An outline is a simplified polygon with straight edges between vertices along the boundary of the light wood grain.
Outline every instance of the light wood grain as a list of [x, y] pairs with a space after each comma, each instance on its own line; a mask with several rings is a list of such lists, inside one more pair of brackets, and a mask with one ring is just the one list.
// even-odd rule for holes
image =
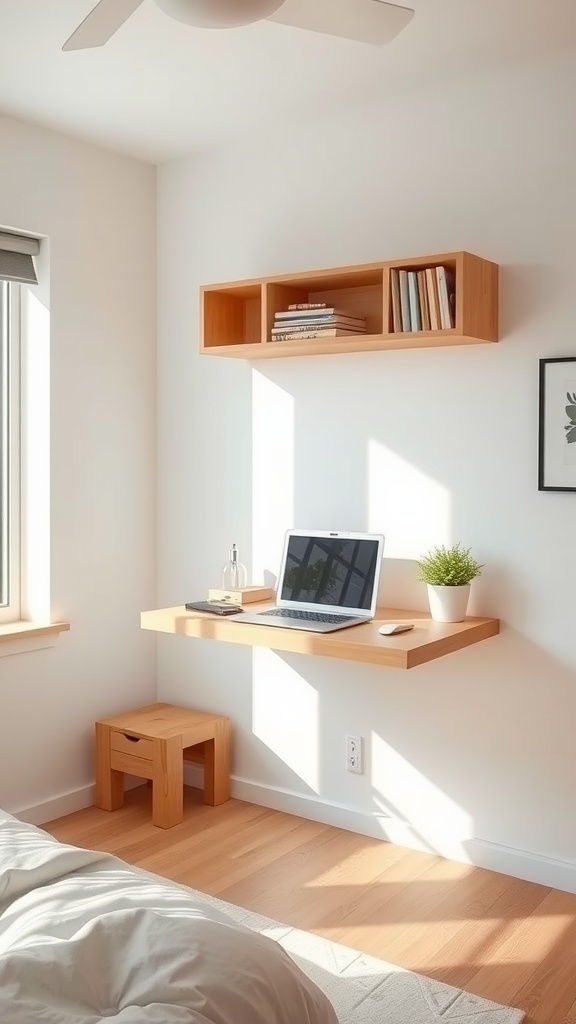
[[201, 309], [201, 332], [202, 346], [209, 351], [214, 344], [223, 344], [235, 346], [259, 342], [261, 337], [262, 285], [257, 283], [215, 291], [207, 290], [202, 294]]
[[230, 800], [230, 764], [229, 719], [219, 719], [214, 724], [214, 737], [204, 742], [204, 802], [214, 806]]
[[206, 803], [213, 806], [227, 801], [230, 796], [230, 723], [229, 718], [164, 703], [155, 703], [98, 721], [96, 725], [96, 805], [106, 810], [117, 810], [122, 806], [124, 797], [122, 772], [152, 781], [153, 824], [161, 828], [171, 828], [182, 821], [183, 795], [183, 760], [200, 760], [204, 765], [204, 797]]
[[97, 806], [109, 811], [119, 809], [123, 803], [123, 777], [122, 770], [113, 769], [111, 762], [111, 731], [105, 724], [95, 723], [96, 790], [96, 802]]
[[70, 623], [66, 622], [59, 622], [44, 624], [25, 621], [19, 621], [17, 622], [7, 623], [0, 626], [0, 643], [18, 639], [24, 639], [56, 634], [70, 630]]
[[[219, 617], [199, 612], [190, 611], [181, 606], [141, 612], [141, 625], [144, 629], [269, 648], [282, 651], [337, 658], [406, 669], [415, 667], [498, 634], [500, 622], [496, 619], [471, 617], [460, 623], [440, 623], [432, 621], [426, 613], [389, 608], [377, 608], [376, 618], [370, 622], [331, 633], [324, 634], [257, 624], [234, 622], [234, 617]], [[378, 633], [378, 628], [385, 622], [412, 621], [415, 629], [389, 638]], [[252, 613], [271, 607], [270, 601], [249, 606]]]
[[408, 968], [528, 1012], [526, 1024], [576, 1024], [576, 973], [573, 968], [576, 933], [576, 896], [380, 841], [235, 800], [211, 809], [203, 804], [201, 793], [184, 786], [184, 821], [168, 832], [154, 829], [150, 821], [150, 793], [143, 786], [126, 794], [126, 805], [113, 815], [92, 807], [43, 827], [63, 841], [111, 852], [132, 863], [247, 908], [350, 945]]
[[169, 829], [180, 823], [183, 818], [183, 751], [180, 737], [174, 736], [165, 739], [156, 739], [153, 764], [152, 811], [152, 824], [160, 828]]
[[[238, 282], [201, 286], [201, 309], [200, 350], [203, 354], [248, 359], [343, 353], [474, 344], [498, 341], [498, 266], [478, 256], [462, 251], [299, 273]], [[443, 265], [455, 274], [456, 316], [454, 329], [394, 333], [391, 306], [390, 272], [391, 268], [420, 270]], [[367, 333], [355, 336], [293, 340], [273, 342], [270, 334], [276, 313], [297, 302], [324, 302], [353, 314], [365, 316]]]
[[[151, 780], [154, 778], [154, 763], [152, 759], [141, 758], [136, 755], [129, 755], [119, 751], [112, 749], [110, 755], [110, 764], [112, 769], [116, 772], [124, 773], [132, 775], [136, 777]], [[100, 807], [101, 805], [98, 800], [97, 795], [97, 801]]]
[[127, 735], [152, 739], [164, 739], [179, 737], [181, 741], [181, 749], [214, 737], [215, 725], [224, 717], [205, 712], [197, 711], [191, 708], [186, 708], [162, 702], [158, 702], [100, 720], [99, 724]]
[[468, 253], [461, 253], [458, 258], [456, 291], [457, 301], [457, 319], [461, 325], [462, 333], [469, 336], [479, 336], [491, 341], [498, 341], [499, 334], [498, 267], [489, 261], [481, 260]]

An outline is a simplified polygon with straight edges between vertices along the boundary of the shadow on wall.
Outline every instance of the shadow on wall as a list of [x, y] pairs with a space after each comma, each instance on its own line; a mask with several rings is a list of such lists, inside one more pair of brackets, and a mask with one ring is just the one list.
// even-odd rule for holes
[[518, 335], [525, 329], [533, 330], [536, 323], [545, 323], [551, 311], [562, 301], [567, 289], [571, 290], [573, 286], [573, 276], [569, 267], [562, 268], [548, 264], [507, 264], [500, 267], [500, 333], [503, 338], [513, 334]]
[[[254, 735], [259, 739], [260, 784], [328, 802], [361, 815], [369, 831], [400, 845], [465, 862], [495, 864], [489, 855], [484, 862], [479, 844], [496, 844], [500, 861], [514, 874], [518, 856], [553, 859], [568, 879], [575, 869], [576, 825], [573, 818], [559, 813], [573, 798], [573, 762], [570, 745], [576, 706], [573, 671], [515, 632], [508, 630], [470, 652], [462, 651], [409, 672], [347, 662], [255, 649], [252, 674]], [[352, 775], [345, 770], [345, 736], [349, 731], [364, 737], [364, 775]]]
[[376, 806], [404, 822], [414, 839], [433, 852], [466, 859], [467, 840], [481, 840], [571, 863], [575, 869], [576, 820], [561, 812], [574, 798], [574, 767], [570, 747], [576, 704], [574, 671], [513, 630], [504, 628], [502, 635], [472, 650], [449, 656], [451, 672], [444, 658], [409, 673], [404, 695], [396, 688], [379, 723], [374, 725], [372, 777]]

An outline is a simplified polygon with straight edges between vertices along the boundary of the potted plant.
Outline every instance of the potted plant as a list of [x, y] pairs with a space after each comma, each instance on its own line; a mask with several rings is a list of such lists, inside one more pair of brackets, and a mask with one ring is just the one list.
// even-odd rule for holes
[[469, 597], [471, 581], [480, 574], [483, 566], [471, 556], [470, 549], [465, 549], [458, 543], [450, 547], [440, 546], [431, 550], [418, 561], [419, 571], [419, 580], [427, 584], [431, 615], [434, 620], [442, 622], [459, 622], [465, 619]]

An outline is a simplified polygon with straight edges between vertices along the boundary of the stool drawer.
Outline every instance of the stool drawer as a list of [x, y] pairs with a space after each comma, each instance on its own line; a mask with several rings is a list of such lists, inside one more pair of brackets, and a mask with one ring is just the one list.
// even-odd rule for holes
[[111, 743], [111, 750], [118, 751], [129, 755], [151, 760], [153, 756], [154, 741], [150, 739], [141, 737], [133, 737], [120, 731], [112, 730], [110, 739]]
[[110, 758], [110, 768], [114, 770], [133, 775], [139, 778], [154, 779], [154, 770], [153, 761], [136, 756], [125, 754], [121, 751], [112, 750]]

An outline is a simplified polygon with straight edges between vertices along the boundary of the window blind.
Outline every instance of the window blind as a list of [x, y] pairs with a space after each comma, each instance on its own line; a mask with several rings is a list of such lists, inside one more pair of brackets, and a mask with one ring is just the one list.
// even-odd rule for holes
[[29, 236], [23, 236], [8, 232], [0, 232], [0, 280], [6, 280], [20, 283], [37, 284], [37, 278], [33, 260], [40, 250], [40, 240]]

